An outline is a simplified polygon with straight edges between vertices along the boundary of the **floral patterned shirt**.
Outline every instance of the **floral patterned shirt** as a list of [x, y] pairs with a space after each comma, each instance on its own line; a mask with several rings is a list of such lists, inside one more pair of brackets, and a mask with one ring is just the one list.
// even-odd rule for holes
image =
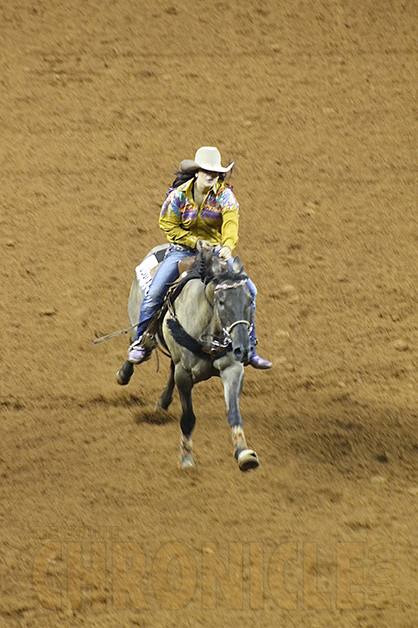
[[208, 193], [202, 204], [199, 208], [193, 198], [193, 190], [194, 178], [176, 188], [170, 190], [162, 207], [159, 223], [160, 227], [166, 234], [169, 241], [175, 244], [180, 244], [194, 249], [198, 239], [206, 240], [215, 245], [228, 246], [232, 251], [238, 242], [238, 230], [239, 206], [231, 187], [224, 182], [218, 182]]

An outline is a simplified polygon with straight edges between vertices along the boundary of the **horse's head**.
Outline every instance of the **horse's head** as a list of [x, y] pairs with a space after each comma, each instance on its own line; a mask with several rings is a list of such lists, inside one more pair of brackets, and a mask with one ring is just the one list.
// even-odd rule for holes
[[248, 278], [244, 271], [240, 260], [237, 256], [233, 263], [233, 270], [226, 268], [220, 263], [219, 259], [215, 257], [212, 263], [213, 278], [211, 282], [211, 289], [215, 316], [224, 336], [224, 340], [230, 342], [234, 357], [238, 362], [248, 363], [251, 356], [250, 330], [252, 322], [252, 309], [251, 298], [247, 283]]

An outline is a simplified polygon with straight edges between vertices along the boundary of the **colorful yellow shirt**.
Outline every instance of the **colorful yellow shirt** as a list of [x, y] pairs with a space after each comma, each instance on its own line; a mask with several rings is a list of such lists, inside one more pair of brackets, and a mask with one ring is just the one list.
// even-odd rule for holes
[[239, 206], [231, 187], [224, 182], [219, 182], [211, 189], [200, 207], [194, 201], [192, 191], [195, 180], [191, 179], [177, 188], [170, 190], [162, 207], [159, 223], [160, 227], [166, 234], [169, 241], [173, 243], [195, 248], [198, 239], [206, 240], [215, 245], [228, 246], [232, 251], [238, 242], [238, 230]]

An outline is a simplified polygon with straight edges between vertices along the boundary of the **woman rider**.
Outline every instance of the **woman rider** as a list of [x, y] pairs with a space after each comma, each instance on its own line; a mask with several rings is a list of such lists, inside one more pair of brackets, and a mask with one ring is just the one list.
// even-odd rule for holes
[[[178, 263], [182, 258], [196, 255], [196, 248], [206, 247], [208, 242], [215, 247], [215, 253], [222, 259], [226, 261], [230, 259], [238, 240], [238, 226], [239, 206], [231, 187], [224, 182], [225, 174], [232, 169], [233, 163], [226, 168], [221, 166], [221, 155], [216, 147], [202, 147], [195, 153], [195, 160], [182, 160], [178, 175], [163, 204], [159, 221], [160, 228], [165, 232], [170, 243], [167, 253], [153, 280], [141, 306], [136, 340], [129, 348], [128, 361], [134, 364], [139, 364], [149, 359], [151, 351], [142, 345], [141, 339], [153, 315], [160, 307], [170, 284], [178, 278]], [[255, 332], [253, 323], [251, 338], [253, 350], [249, 363], [256, 369], [268, 369], [272, 367], [272, 363], [260, 357], [255, 350]], [[252, 299], [254, 318], [255, 306], [256, 288], [252, 281], [247, 280]]]

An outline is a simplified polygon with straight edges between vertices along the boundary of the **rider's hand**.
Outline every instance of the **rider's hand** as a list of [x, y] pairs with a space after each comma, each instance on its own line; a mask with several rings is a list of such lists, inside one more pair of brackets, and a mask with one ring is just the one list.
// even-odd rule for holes
[[232, 254], [232, 253], [231, 249], [227, 246], [223, 246], [220, 250], [218, 254], [219, 258], [220, 258], [223, 260], [228, 261], [230, 258]]
[[208, 241], [200, 239], [199, 239], [196, 244], [196, 250], [199, 252], [203, 251], [208, 252], [209, 252], [213, 249], [213, 245]]

